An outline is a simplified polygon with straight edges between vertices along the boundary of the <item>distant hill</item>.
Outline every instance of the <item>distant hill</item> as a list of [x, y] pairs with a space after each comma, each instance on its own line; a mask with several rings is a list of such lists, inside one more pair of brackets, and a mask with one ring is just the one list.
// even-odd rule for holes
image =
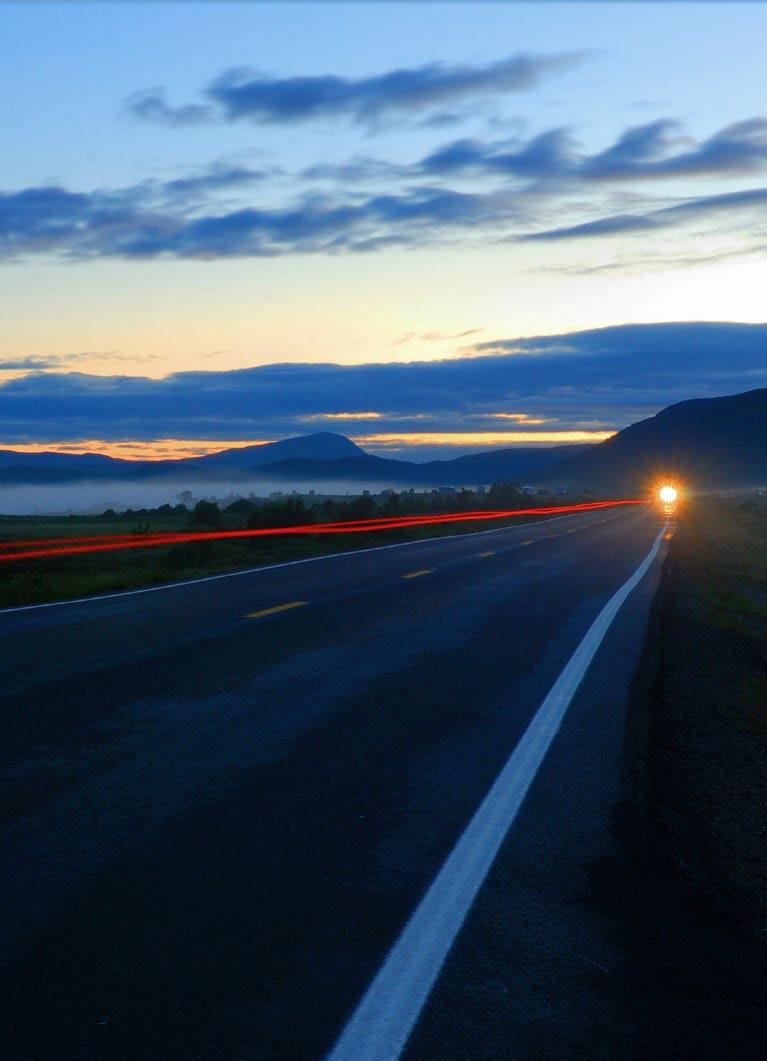
[[519, 447], [473, 454], [454, 459], [419, 463], [380, 457], [366, 453], [357, 447], [358, 456], [332, 460], [313, 460], [289, 459], [259, 467], [259, 476], [287, 481], [339, 481], [421, 486], [489, 484], [494, 481], [524, 479], [535, 474], [537, 469], [550, 464], [553, 458], [567, 458], [583, 452], [590, 447], [573, 445], [543, 449]]
[[351, 459], [368, 455], [362, 449], [345, 436], [331, 432], [321, 432], [295, 437], [271, 443], [227, 450], [190, 461], [198, 467], [235, 467], [255, 468], [289, 459], [300, 459], [321, 461]]
[[506, 480], [520, 480], [538, 476], [541, 469], [551, 466], [552, 462], [566, 461], [578, 455], [583, 454], [594, 448], [594, 444], [582, 444], [543, 448], [517, 447], [475, 453], [446, 461], [434, 461], [416, 465], [421, 475], [427, 474], [430, 482], [452, 484], [475, 484]]
[[114, 479], [121, 478], [133, 467], [133, 463], [99, 454], [65, 454], [53, 452], [28, 453], [10, 450], [0, 450], [0, 484], [56, 483], [105, 478]]
[[86, 480], [204, 482], [230, 484], [256, 479], [289, 482], [341, 482], [400, 487], [405, 486], [473, 485], [506, 479], [587, 487], [626, 493], [644, 489], [661, 476], [676, 477], [697, 486], [741, 486], [767, 483], [767, 388], [726, 397], [685, 401], [671, 406], [654, 416], [630, 426], [599, 445], [534, 449], [519, 447], [482, 452], [448, 460], [419, 463], [370, 455], [344, 436], [326, 431], [267, 444], [227, 450], [200, 458], [160, 461], [126, 461], [95, 454], [69, 455], [52, 453], [26, 454], [0, 450], [0, 484], [55, 483]]
[[264, 467], [292, 460], [326, 462], [368, 457], [365, 451], [343, 435], [329, 432], [321, 432], [303, 436], [299, 436], [275, 442], [229, 449], [196, 458], [186, 458], [174, 460], [140, 462], [128, 471], [130, 479], [179, 477], [228, 481], [245, 477], [257, 470], [259, 475]]
[[627, 427], [608, 440], [571, 459], [550, 465], [541, 472], [545, 479], [627, 491], [641, 489], [657, 480], [659, 476], [677, 478], [696, 487], [742, 486], [767, 484], [767, 389], [757, 389], [732, 396], [684, 401], [668, 407], [654, 416]]
[[153, 461], [129, 461], [96, 454], [26, 453], [0, 450], [0, 484], [62, 483], [89, 480], [110, 480], [131, 482], [171, 480], [181, 482], [235, 483], [255, 479], [289, 482], [336, 481], [402, 486], [469, 485], [503, 479], [526, 479], [543, 465], [584, 452], [588, 446], [566, 446], [549, 449], [532, 449], [523, 446], [474, 454], [450, 460], [419, 463], [370, 455], [342, 434], [322, 432], [271, 443], [227, 450], [197, 458]]

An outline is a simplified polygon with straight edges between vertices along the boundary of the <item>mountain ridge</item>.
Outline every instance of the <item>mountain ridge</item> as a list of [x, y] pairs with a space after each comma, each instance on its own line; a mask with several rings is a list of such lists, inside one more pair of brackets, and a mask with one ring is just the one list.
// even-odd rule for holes
[[456, 485], [510, 478], [525, 477], [554, 458], [564, 459], [582, 452], [587, 446], [567, 446], [539, 449], [519, 446], [470, 454], [457, 458], [419, 463], [369, 454], [345, 436], [330, 432], [320, 432], [274, 442], [225, 450], [199, 457], [145, 461], [111, 457], [98, 454], [58, 454], [54, 452], [27, 454], [11, 450], [0, 450], [0, 484], [13, 485], [72, 482], [111, 478], [127, 482], [200, 479], [213, 482], [235, 482], [255, 478], [293, 481], [314, 479], [379, 482], [383, 485]]
[[687, 398], [627, 427], [600, 444], [538, 448], [513, 447], [468, 454], [457, 458], [419, 463], [372, 455], [341, 434], [321, 432], [249, 447], [241, 447], [199, 457], [154, 461], [132, 461], [100, 454], [23, 453], [0, 450], [0, 486], [112, 479], [116, 482], [195, 481], [236, 484], [255, 479], [289, 482], [335, 481], [386, 486], [467, 486], [507, 479], [633, 493], [645, 489], [661, 475], [705, 487], [767, 484], [767, 387], [748, 391], [714, 398]]
[[557, 477], [568, 483], [588, 483], [593, 487], [635, 489], [644, 488], [662, 476], [703, 487], [754, 486], [767, 483], [767, 387], [713, 398], [686, 399], [663, 409], [653, 416], [636, 422], [584, 453], [566, 461], [552, 464], [542, 471], [547, 478]]

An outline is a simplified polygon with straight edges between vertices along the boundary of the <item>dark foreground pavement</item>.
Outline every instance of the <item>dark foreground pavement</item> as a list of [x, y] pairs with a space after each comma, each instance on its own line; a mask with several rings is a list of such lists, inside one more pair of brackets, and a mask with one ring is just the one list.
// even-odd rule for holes
[[[0, 880], [2, 1055], [14, 1059], [318, 1059], [329, 1049], [407, 919], [597, 613], [644, 559], [660, 526], [654, 513], [636, 510], [589, 513], [477, 535], [422, 542], [85, 603], [0, 613], [3, 659], [0, 693], [1, 784]], [[618, 1000], [605, 986], [622, 948], [608, 917], [587, 896], [588, 875], [609, 847], [612, 808], [623, 798], [622, 757], [628, 687], [640, 655], [662, 552], [606, 636], [450, 956], [407, 1049], [407, 1058], [642, 1057], [642, 1000]], [[291, 609], [248, 617], [300, 601]]]

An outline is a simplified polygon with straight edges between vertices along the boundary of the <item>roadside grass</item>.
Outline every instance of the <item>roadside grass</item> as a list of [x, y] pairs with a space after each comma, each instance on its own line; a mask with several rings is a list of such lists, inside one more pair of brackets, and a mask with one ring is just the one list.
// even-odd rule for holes
[[698, 574], [698, 592], [702, 620], [712, 626], [737, 632], [749, 637], [767, 637], [767, 503], [735, 503], [710, 499], [693, 508], [694, 526], [684, 532], [694, 536]]
[[[536, 516], [419, 527], [364, 534], [347, 534], [292, 536], [201, 542], [62, 557], [33, 559], [0, 565], [0, 609], [121, 591], [289, 561], [377, 546], [481, 531], [547, 518]], [[131, 533], [132, 524], [123, 518], [109, 519], [97, 517], [0, 517], [0, 542], [24, 538], [69, 537]], [[142, 517], [139, 521], [142, 533], [189, 530], [188, 517]], [[240, 529], [242, 520], [224, 513], [220, 529]]]
[[[598, 1056], [625, 1059], [647, 1058], [754, 1059], [767, 1057], [767, 654], [767, 504], [709, 496], [689, 501], [681, 509], [665, 563], [661, 588], [652, 608], [648, 637], [632, 689], [627, 738], [626, 778], [628, 798], [613, 805], [610, 854], [589, 867], [590, 900], [609, 915], [609, 934], [618, 947], [604, 981], [606, 1028], [610, 1032], [611, 1004], [616, 1027], [615, 1038]], [[588, 1056], [568, 1046], [555, 1056]], [[632, 1020], [631, 1035], [626, 1035], [625, 1014]]]
[[658, 821], [693, 889], [764, 938], [767, 924], [767, 501], [738, 502], [727, 499], [701, 498], [683, 513], [670, 551], [668, 587], [662, 615], [661, 654], [651, 754], [655, 808]]

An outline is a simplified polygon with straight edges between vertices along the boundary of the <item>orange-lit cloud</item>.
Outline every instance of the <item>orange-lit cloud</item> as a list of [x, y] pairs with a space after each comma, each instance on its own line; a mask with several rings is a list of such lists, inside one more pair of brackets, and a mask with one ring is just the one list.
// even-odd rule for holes
[[18, 452], [34, 453], [51, 452], [70, 454], [95, 453], [128, 460], [161, 460], [203, 456], [207, 454], [224, 450], [264, 444], [273, 439], [237, 440], [219, 440], [162, 438], [151, 440], [126, 440], [118, 441], [95, 439], [43, 443], [16, 444], [6, 448]]
[[351, 412], [329, 413], [312, 414], [301, 417], [301, 420], [307, 422], [338, 421], [345, 421], [352, 420], [357, 421], [374, 420], [381, 419], [383, 414], [379, 412], [371, 411], [364, 411], [360, 412]]
[[612, 431], [572, 431], [476, 432], [385, 433], [354, 437], [353, 441], [360, 445], [391, 446], [448, 445], [504, 446], [528, 443], [540, 444], [547, 443], [558, 444], [602, 442], [616, 433]]
[[550, 421], [544, 418], [539, 418], [531, 417], [523, 413], [506, 413], [500, 412], [498, 413], [478, 414], [478, 418], [482, 419], [503, 420], [512, 421], [519, 424], [532, 425], [539, 425]]

